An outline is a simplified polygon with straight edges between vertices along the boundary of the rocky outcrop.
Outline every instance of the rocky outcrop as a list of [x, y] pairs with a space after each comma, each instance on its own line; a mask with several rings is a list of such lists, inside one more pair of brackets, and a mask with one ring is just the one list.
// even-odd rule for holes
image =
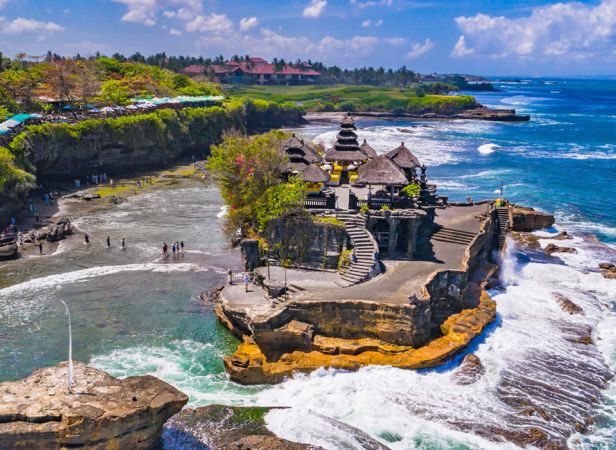
[[483, 291], [479, 305], [475, 308], [464, 310], [448, 318], [441, 326], [442, 337], [433, 340], [419, 348], [384, 343], [377, 340], [355, 339], [329, 339], [315, 335], [313, 339], [315, 350], [310, 352], [296, 351], [282, 354], [276, 361], [270, 361], [251, 337], [245, 337], [244, 341], [233, 355], [224, 358], [225, 367], [231, 379], [244, 384], [278, 383], [296, 373], [308, 373], [320, 367], [329, 367], [347, 370], [356, 370], [367, 365], [388, 365], [401, 368], [416, 369], [437, 366], [461, 350], [494, 319], [496, 312], [496, 303], [489, 298], [487, 293]]
[[163, 438], [166, 450], [209, 449], [246, 450], [252, 449], [285, 450], [317, 450], [320, 448], [309, 445], [293, 442], [279, 438], [265, 426], [264, 415], [273, 408], [259, 407], [240, 407], [217, 405], [184, 410], [174, 416], [165, 424]]
[[66, 217], [62, 217], [56, 221], [56, 223], [48, 227], [46, 236], [46, 240], [50, 242], [56, 242], [64, 238], [69, 235], [73, 234], [73, 230], [70, 219]]
[[154, 376], [139, 376], [117, 379], [104, 372], [75, 361], [74, 368], [74, 383], [71, 393], [67, 393], [67, 362], [55, 366], [36, 370], [32, 375], [20, 381], [0, 383], [0, 448], [23, 449], [50, 449], [71, 448], [106, 449], [138, 449], [143, 450], [159, 448], [163, 424], [170, 417], [182, 409], [189, 399], [186, 395]]
[[299, 267], [318, 269], [337, 269], [339, 257], [346, 243], [347, 236], [344, 226], [338, 226], [334, 224], [325, 222], [315, 222], [310, 216], [298, 215], [270, 220], [265, 229], [264, 235], [273, 256], [281, 262], [287, 262]]
[[562, 231], [557, 234], [557, 235], [550, 237], [550, 239], [555, 240], [568, 240], [573, 239], [573, 235], [572, 237], [568, 232], [564, 231]]
[[554, 296], [558, 304], [564, 312], [566, 312], [571, 315], [576, 315], [584, 313], [582, 308], [576, 304], [567, 297], [559, 293], [553, 293]]
[[470, 354], [466, 355], [461, 365], [453, 374], [453, 378], [457, 384], [464, 385], [472, 384], [476, 382], [485, 374], [486, 370], [478, 356]]
[[523, 207], [514, 205], [511, 212], [513, 221], [512, 228], [513, 231], [522, 232], [528, 232], [552, 227], [555, 222], [554, 216], [543, 212], [538, 211], [532, 208]]
[[599, 267], [604, 278], [609, 279], [616, 279], [616, 264], [610, 263], [601, 263], [600, 262]]
[[552, 243], [549, 243], [544, 249], [545, 252], [549, 255], [551, 255], [555, 253], [573, 253], [571, 254], [578, 253], [576, 249], [572, 247], [564, 247], [558, 246]]

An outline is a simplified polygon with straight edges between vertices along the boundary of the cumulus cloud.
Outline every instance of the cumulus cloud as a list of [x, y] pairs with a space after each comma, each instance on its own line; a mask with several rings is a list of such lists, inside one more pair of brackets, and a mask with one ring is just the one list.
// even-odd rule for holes
[[187, 23], [185, 27], [188, 32], [223, 32], [230, 31], [233, 27], [233, 25], [226, 15], [222, 14], [211, 13], [207, 15], [199, 15]]
[[[156, 21], [157, 12], [162, 9], [167, 9], [163, 14], [167, 17], [174, 17], [183, 18], [183, 20], [188, 20], [194, 16], [200, 14], [203, 9], [201, 0], [111, 0], [115, 2], [123, 4], [127, 6], [127, 12], [121, 17], [124, 22], [141, 23], [147, 26], [152, 26]], [[175, 11], [169, 8], [177, 8]]]
[[241, 32], [242, 31], [247, 31], [257, 26], [259, 23], [258, 19], [255, 17], [251, 17], [249, 18], [242, 18], [239, 23]]
[[602, 0], [598, 5], [589, 5], [577, 2], [558, 3], [534, 8], [528, 16], [516, 18], [479, 14], [469, 17], [457, 17], [455, 21], [462, 34], [458, 39], [452, 52], [453, 57], [462, 57], [472, 55], [495, 57], [504, 57], [515, 56], [527, 58], [546, 57], [583, 58], [612, 54], [616, 43], [616, 0]]
[[19, 17], [11, 21], [7, 20], [3, 17], [0, 17], [0, 32], [3, 34], [15, 34], [37, 32], [57, 32], [64, 31], [64, 27], [52, 22], [44, 22], [33, 19], [28, 19]]
[[303, 16], [309, 18], [316, 18], [320, 16], [323, 12], [327, 4], [327, 0], [311, 0], [311, 2], [303, 11]]
[[410, 50], [407, 54], [407, 58], [412, 59], [416, 58], [425, 54], [431, 50], [434, 46], [434, 44], [429, 38], [425, 38], [427, 39], [422, 43], [413, 43]]
[[178, 36], [182, 35], [182, 32], [173, 28], [172, 27], [169, 31], [169, 34], [174, 36]]
[[366, 28], [370, 27], [371, 23], [371, 20], [364, 20], [361, 24], [362, 27]]

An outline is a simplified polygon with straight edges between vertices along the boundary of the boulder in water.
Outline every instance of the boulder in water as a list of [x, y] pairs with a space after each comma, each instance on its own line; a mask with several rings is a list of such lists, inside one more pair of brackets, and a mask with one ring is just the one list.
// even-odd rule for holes
[[600, 262], [599, 267], [604, 278], [609, 279], [616, 279], [616, 264], [610, 263], [601, 263]]
[[293, 442], [279, 438], [266, 427], [264, 417], [272, 408], [260, 407], [241, 407], [217, 405], [210, 405], [205, 407], [184, 410], [172, 417], [164, 426], [163, 438], [165, 449], [171, 450], [198, 449], [225, 449], [236, 450], [261, 449], [284, 450], [306, 450], [319, 448], [310, 445]]
[[573, 254], [578, 253], [576, 249], [572, 247], [561, 247], [556, 245], [552, 243], [551, 243], [546, 246], [544, 250], [547, 254], [551, 255], [554, 253], [569, 253]]
[[453, 376], [457, 384], [464, 385], [472, 384], [476, 382], [484, 375], [486, 370], [479, 357], [473, 354], [470, 354], [465, 356], [461, 366], [454, 372]]
[[553, 293], [554, 296], [561, 309], [571, 315], [583, 314], [584, 313], [582, 308], [573, 302], [567, 297], [559, 293]]
[[49, 449], [72, 448], [119, 448], [149, 450], [159, 448], [163, 425], [167, 419], [182, 409], [188, 400], [187, 396], [170, 385], [153, 376], [135, 376], [122, 379], [115, 378], [103, 371], [89, 367], [79, 361], [74, 364], [74, 382], [71, 393], [67, 392], [67, 361], [55, 366], [39, 369], [23, 380], [0, 383], [0, 448]]
[[73, 233], [70, 218], [62, 217], [57, 222], [49, 227], [46, 237], [46, 240], [50, 242], [56, 242], [60, 240]]
[[550, 239], [557, 240], [566, 240], [573, 239], [573, 236], [572, 236], [565, 231], [563, 231], [552, 237], [550, 237]]

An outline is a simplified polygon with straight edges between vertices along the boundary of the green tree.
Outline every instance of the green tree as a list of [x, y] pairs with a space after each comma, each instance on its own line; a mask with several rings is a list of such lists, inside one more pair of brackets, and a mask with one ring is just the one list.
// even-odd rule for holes
[[[251, 137], [228, 136], [220, 145], [213, 147], [207, 166], [218, 186], [228, 208], [228, 212], [224, 229], [227, 236], [232, 238], [239, 231], [244, 236], [256, 233], [261, 227], [263, 221], [284, 210], [284, 205], [291, 204], [293, 196], [289, 199], [278, 199], [279, 190], [268, 190], [273, 187], [280, 185], [282, 170], [288, 162], [288, 158], [280, 149], [281, 133], [273, 132]], [[274, 197], [276, 206], [267, 206]]]
[[129, 103], [131, 94], [129, 89], [122, 80], [109, 79], [111, 80], [104, 81], [101, 86], [101, 92], [97, 100], [102, 103], [108, 105], [125, 105]]

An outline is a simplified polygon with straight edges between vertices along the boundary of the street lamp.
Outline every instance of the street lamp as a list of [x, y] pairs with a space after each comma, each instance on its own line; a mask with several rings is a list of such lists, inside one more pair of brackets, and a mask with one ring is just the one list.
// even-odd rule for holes
[[73, 384], [73, 372], [72, 349], [72, 334], [70, 313], [69, 309], [66, 303], [62, 300], [60, 300], [65, 307], [65, 312], [68, 317], [69, 344], [68, 361], [68, 372], [67, 385], [69, 393], [71, 393], [71, 388]]

